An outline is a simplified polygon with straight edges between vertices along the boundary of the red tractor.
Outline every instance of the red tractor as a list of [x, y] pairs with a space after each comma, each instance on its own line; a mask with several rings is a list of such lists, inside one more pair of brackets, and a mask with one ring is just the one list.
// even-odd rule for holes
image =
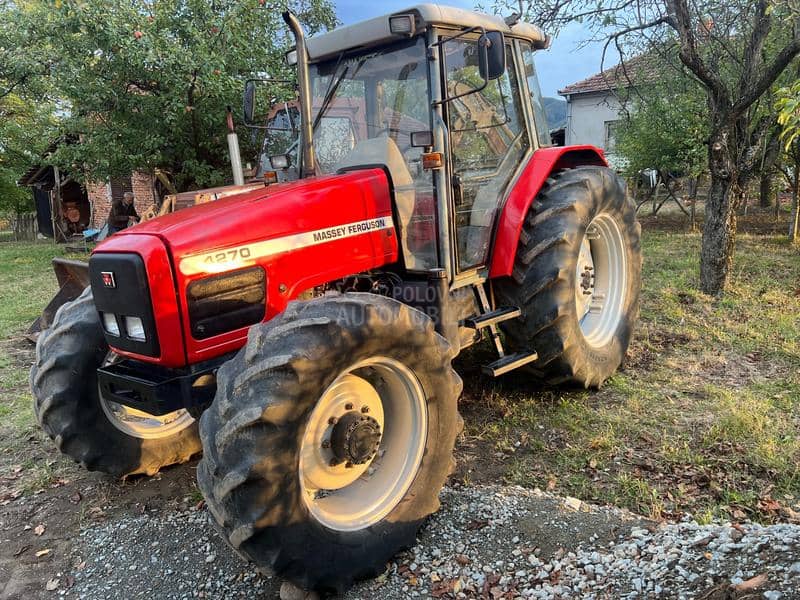
[[[597, 388], [621, 365], [637, 318], [640, 286], [640, 229], [623, 183], [594, 146], [551, 147], [532, 58], [549, 40], [536, 26], [453, 8], [422, 5], [305, 40], [296, 17], [284, 14], [297, 45], [287, 57], [296, 63], [299, 98], [299, 137], [288, 152], [270, 159], [283, 172], [279, 183], [165, 215], [115, 235], [98, 246], [90, 259], [90, 288], [59, 310], [51, 327], [40, 335], [31, 381], [38, 421], [60, 450], [88, 468], [119, 476], [150, 474], [202, 452], [198, 481], [220, 533], [241, 555], [306, 589], [342, 591], [357, 579], [375, 576], [398, 549], [412, 545], [421, 522], [438, 508], [438, 494], [453, 466], [453, 448], [462, 423], [456, 404], [463, 386], [450, 361], [463, 349], [488, 336], [498, 356], [483, 369], [492, 377], [518, 369], [518, 377]], [[247, 89], [245, 107], [253, 106], [253, 87]]]

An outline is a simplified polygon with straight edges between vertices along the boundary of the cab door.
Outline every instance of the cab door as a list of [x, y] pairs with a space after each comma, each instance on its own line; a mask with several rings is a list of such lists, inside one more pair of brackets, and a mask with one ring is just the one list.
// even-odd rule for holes
[[506, 70], [502, 76], [488, 82], [481, 90], [466, 94], [483, 84], [477, 65], [477, 39], [469, 39], [465, 37], [448, 41], [443, 47], [444, 56], [446, 96], [453, 99], [446, 103], [447, 120], [450, 139], [450, 168], [453, 204], [453, 234], [455, 242], [455, 268], [457, 273], [478, 269], [486, 264], [495, 220], [507, 189], [531, 145], [521, 98], [512, 40], [506, 40]]

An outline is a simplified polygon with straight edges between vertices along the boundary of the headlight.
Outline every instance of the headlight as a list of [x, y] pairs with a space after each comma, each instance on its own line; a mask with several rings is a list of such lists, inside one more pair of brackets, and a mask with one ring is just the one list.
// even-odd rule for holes
[[102, 313], [102, 319], [105, 331], [111, 335], [119, 337], [120, 333], [118, 324], [116, 320], [116, 316], [112, 313]]
[[411, 38], [415, 32], [415, 17], [411, 14], [405, 14], [403, 15], [397, 15], [389, 17], [389, 25], [391, 33], [397, 35], [403, 35]]
[[132, 339], [138, 341], [146, 341], [146, 336], [142, 319], [138, 317], [125, 316], [124, 320], [127, 336]]

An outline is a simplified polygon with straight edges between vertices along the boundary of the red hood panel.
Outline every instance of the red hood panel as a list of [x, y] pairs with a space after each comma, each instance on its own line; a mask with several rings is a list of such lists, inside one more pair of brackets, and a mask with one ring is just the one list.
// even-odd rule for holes
[[180, 312], [183, 344], [174, 335], [163, 339], [163, 346], [185, 346], [187, 362], [194, 364], [237, 349], [244, 343], [248, 328], [244, 327], [202, 339], [194, 339], [190, 324], [190, 312], [187, 297], [188, 287], [196, 280], [251, 266], [261, 266], [266, 274], [266, 294], [265, 321], [283, 311], [288, 302], [304, 291], [328, 282], [397, 261], [398, 247], [388, 178], [382, 169], [365, 169], [337, 175], [318, 177], [263, 188], [184, 209], [122, 231], [100, 244], [94, 252], [140, 252], [146, 241], [157, 241], [169, 254], [174, 286], [169, 292], [174, 304], [176, 292]]
[[[314, 210], [313, 206], [330, 204], [324, 200], [333, 195], [341, 200], [342, 222], [347, 222], [350, 217], [379, 213], [391, 215], [391, 207], [387, 204], [389, 189], [385, 174], [379, 168], [336, 175], [329, 175], [274, 185], [186, 208], [124, 230], [116, 235], [149, 233], [161, 237], [177, 256], [257, 240], [264, 240], [336, 224], [336, 216], [327, 210], [321, 211]], [[384, 193], [375, 194], [376, 186], [384, 188]]]

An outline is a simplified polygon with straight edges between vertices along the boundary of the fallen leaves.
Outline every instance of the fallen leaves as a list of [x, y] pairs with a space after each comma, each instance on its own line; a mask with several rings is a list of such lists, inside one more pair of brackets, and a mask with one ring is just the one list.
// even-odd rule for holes
[[55, 591], [58, 587], [60, 582], [60, 578], [55, 577], [50, 579], [46, 582], [45, 589], [48, 591]]
[[38, 524], [34, 529], [34, 535], [39, 536], [43, 535], [46, 529], [44, 524]]
[[767, 581], [767, 576], [764, 572], [743, 582], [735, 585], [731, 586], [733, 590], [738, 592], [749, 591], [754, 590], [764, 585]]
[[52, 549], [46, 548], [36, 552], [35, 555], [38, 558], [40, 558], [49, 554], [50, 554], [51, 550]]

